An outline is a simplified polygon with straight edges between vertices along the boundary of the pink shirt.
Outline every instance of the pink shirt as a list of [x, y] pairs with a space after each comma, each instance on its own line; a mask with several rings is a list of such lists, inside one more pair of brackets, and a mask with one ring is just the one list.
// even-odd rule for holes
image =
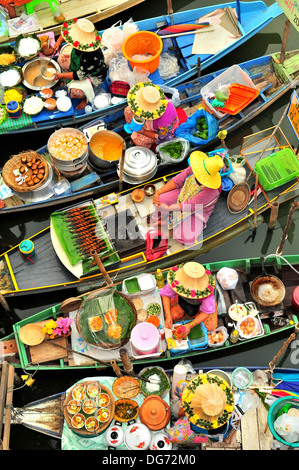
[[[200, 306], [200, 310], [205, 313], [207, 314], [211, 314], [215, 312], [215, 298], [213, 293], [209, 295], [209, 296], [202, 299], [195, 299], [193, 300], [197, 300]], [[176, 294], [174, 290], [168, 285], [170, 284], [166, 284], [163, 288], [159, 290], [160, 295], [167, 297], [174, 298], [179, 294]]]

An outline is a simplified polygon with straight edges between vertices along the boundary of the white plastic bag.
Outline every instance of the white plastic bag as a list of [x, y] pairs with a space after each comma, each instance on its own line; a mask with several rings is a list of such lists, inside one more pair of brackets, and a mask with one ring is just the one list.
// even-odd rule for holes
[[116, 52], [121, 51], [122, 45], [124, 41], [125, 38], [124, 33], [120, 26], [123, 22], [119, 21], [103, 32], [102, 36], [102, 40], [104, 44], [112, 46]]
[[259, 406], [261, 400], [255, 391], [247, 389], [242, 399], [242, 410], [245, 412], [255, 409]]
[[[208, 332], [208, 343], [209, 347], [214, 348], [220, 347], [224, 345], [225, 342], [228, 338], [228, 333], [226, 328], [224, 327], [220, 327], [210, 332]], [[213, 338], [217, 338], [217, 334], [217, 333], [222, 332], [223, 334], [223, 340], [218, 342], [212, 342], [214, 341]], [[215, 334], [216, 336], [212, 336]]]
[[[251, 314], [240, 319], [237, 324], [236, 327], [240, 335], [240, 337], [248, 339], [248, 338], [252, 338], [256, 336], [260, 333], [260, 329], [258, 320], [256, 317], [252, 317]], [[254, 325], [254, 327], [251, 333], [245, 333], [243, 329], [242, 331], [241, 324], [244, 324], [244, 322], [248, 321], [249, 318], [251, 322], [253, 319]]]
[[274, 428], [277, 433], [287, 442], [294, 443], [299, 441], [299, 418], [297, 417], [291, 416], [286, 413], [281, 414], [274, 422]]
[[238, 275], [237, 271], [231, 268], [223, 267], [217, 273], [216, 277], [223, 290], [228, 290], [235, 289], [236, 286], [238, 282]]
[[175, 108], [177, 108], [181, 103], [181, 101], [179, 91], [178, 89], [161, 84], [159, 87], [166, 95], [168, 100], [171, 101]]
[[139, 29], [137, 25], [133, 20], [131, 17], [128, 21], [123, 24], [123, 29], [124, 37], [125, 39], [132, 34], [133, 34], [139, 30], [137, 29]]
[[172, 77], [176, 76], [179, 73], [180, 69], [177, 58], [173, 55], [168, 53], [163, 53], [160, 55], [159, 68], [159, 72], [162, 79], [165, 80]]

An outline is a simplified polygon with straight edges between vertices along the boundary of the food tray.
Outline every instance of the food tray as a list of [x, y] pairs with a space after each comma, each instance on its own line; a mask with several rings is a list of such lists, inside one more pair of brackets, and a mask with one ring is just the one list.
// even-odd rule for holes
[[[100, 383], [96, 380], [94, 381], [86, 381], [78, 383], [69, 391], [65, 399], [64, 404], [64, 417], [68, 425], [73, 432], [83, 437], [93, 437], [100, 434], [104, 432], [110, 424], [114, 416], [115, 406], [114, 396], [109, 389]], [[86, 389], [88, 385], [93, 383], [98, 382], [102, 393], [106, 393], [109, 397], [110, 401], [106, 408], [109, 410], [110, 416], [108, 420], [104, 423], [100, 423], [99, 427], [96, 431], [92, 432], [88, 431], [84, 426], [82, 429], [77, 429], [72, 426], [71, 421], [73, 415], [69, 413], [67, 409], [67, 405], [73, 398], [72, 393], [73, 389], [81, 385]], [[99, 408], [97, 408], [96, 412], [92, 415], [85, 415], [81, 408], [80, 414], [82, 414], [86, 417], [95, 416]], [[83, 400], [77, 400], [80, 401], [83, 403]]]
[[233, 83], [229, 88], [229, 92], [230, 92], [228, 100], [223, 108], [219, 108], [215, 106], [215, 108], [223, 112], [231, 115], [235, 115], [241, 111], [253, 101], [259, 94], [259, 90], [243, 85], [237, 83]]

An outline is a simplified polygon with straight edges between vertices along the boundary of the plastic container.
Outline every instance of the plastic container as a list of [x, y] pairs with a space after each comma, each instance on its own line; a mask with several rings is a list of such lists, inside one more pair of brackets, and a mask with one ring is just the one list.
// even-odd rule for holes
[[29, 259], [33, 258], [35, 255], [35, 250], [34, 243], [30, 240], [23, 240], [19, 245], [19, 250], [21, 254], [24, 258]]
[[282, 398], [277, 399], [270, 407], [267, 418], [269, 427], [270, 430], [275, 439], [284, 444], [291, 447], [298, 448], [299, 446], [299, 442], [296, 442], [292, 443], [285, 440], [277, 433], [274, 427], [274, 423], [276, 419], [277, 415], [282, 407], [291, 403], [292, 407], [299, 409], [299, 400], [295, 398], [286, 397], [282, 397]]
[[233, 371], [232, 375], [232, 379], [233, 385], [239, 389], [243, 390], [247, 388], [252, 384], [253, 380], [253, 375], [247, 368], [239, 367]]
[[299, 286], [298, 286], [294, 289], [292, 297], [292, 304], [294, 309], [298, 312], [299, 312]]
[[157, 286], [159, 290], [163, 288], [165, 285], [164, 277], [163, 274], [160, 269], [157, 269], [156, 274], [155, 274]]
[[[134, 33], [126, 38], [122, 45], [122, 52], [124, 56], [128, 61], [132, 69], [135, 67], [139, 67], [151, 73], [155, 72], [159, 66], [160, 55], [162, 51], [163, 47], [163, 43], [160, 37], [156, 34], [149, 31], [139, 31]], [[140, 54], [142, 55], [147, 53], [152, 55], [147, 60], [137, 61], [132, 59], [133, 55]]]
[[153, 325], [147, 322], [143, 322], [136, 325], [133, 329], [131, 333], [131, 341], [133, 350], [139, 355], [145, 355], [157, 353], [159, 349], [160, 343], [160, 335], [157, 328]]
[[232, 188], [234, 184], [230, 178], [225, 177], [224, 179], [223, 177], [221, 181], [222, 185], [222, 194], [226, 196], [227, 196], [229, 192]]
[[68, 195], [71, 194], [71, 185], [67, 179], [63, 179], [57, 183], [52, 187], [53, 194], [56, 198], [57, 197], [64, 195]]
[[260, 184], [265, 191], [268, 191], [276, 188], [299, 176], [299, 161], [291, 148], [285, 148], [262, 159], [256, 163], [254, 172], [258, 174], [258, 179]]

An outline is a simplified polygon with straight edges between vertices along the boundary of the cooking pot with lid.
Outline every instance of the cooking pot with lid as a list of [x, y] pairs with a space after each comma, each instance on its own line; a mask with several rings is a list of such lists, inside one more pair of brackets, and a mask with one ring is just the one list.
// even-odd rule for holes
[[[155, 174], [157, 170], [157, 158], [155, 153], [149, 149], [141, 146], [135, 146], [126, 150], [125, 155], [123, 173], [123, 177], [124, 181], [130, 184], [139, 184], [143, 182], [147, 181], [152, 178]], [[117, 170], [119, 172], [119, 166]]]

